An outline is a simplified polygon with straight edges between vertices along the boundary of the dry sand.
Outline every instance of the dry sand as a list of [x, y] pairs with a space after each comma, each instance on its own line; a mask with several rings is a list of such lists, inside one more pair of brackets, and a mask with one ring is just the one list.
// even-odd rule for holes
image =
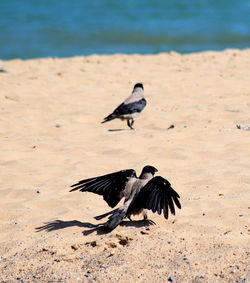
[[[150, 56], [124, 55], [78, 57], [61, 59], [49, 58], [24, 61], [20, 60], [0, 61], [0, 67], [8, 71], [0, 73], [0, 226], [0, 282], [95, 282], [166, 282], [170, 280], [177, 282], [249, 282], [249, 242], [250, 132], [235, 128], [237, 124], [250, 126], [250, 49], [241, 51], [231, 50], [183, 55], [174, 52]], [[101, 197], [90, 193], [69, 192], [69, 186], [82, 179], [127, 168], [135, 168], [139, 174], [142, 167], [148, 164], [157, 167], [160, 175], [168, 179], [181, 197], [182, 209], [167, 221], [161, 216], [150, 213], [150, 217], [157, 225], [151, 225], [139, 220], [132, 222], [126, 221], [110, 233], [104, 233], [93, 217], [110, 209]], [[100, 123], [131, 91], [136, 82], [143, 82], [148, 105], [134, 124], [136, 131], [129, 130], [125, 122], [119, 120], [104, 124]], [[167, 130], [172, 123], [175, 127]]]

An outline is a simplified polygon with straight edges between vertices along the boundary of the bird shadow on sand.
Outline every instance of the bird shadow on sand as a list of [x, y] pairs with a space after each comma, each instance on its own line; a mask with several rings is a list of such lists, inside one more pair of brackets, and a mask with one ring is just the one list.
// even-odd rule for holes
[[145, 220], [136, 220], [128, 221], [124, 221], [120, 224], [121, 226], [130, 227], [142, 228], [143, 227], [148, 227], [152, 225], [156, 225], [156, 224], [153, 220], [147, 219]]
[[126, 131], [126, 129], [108, 129], [109, 132], [115, 132], [122, 131]]
[[[124, 221], [119, 225], [121, 226], [130, 227], [134, 227], [138, 228], [147, 227], [151, 225], [156, 225], [154, 221], [150, 220], [135, 220], [131, 221]], [[104, 227], [104, 224], [100, 224], [100, 226], [92, 228], [93, 229], [86, 230], [82, 232], [84, 236], [85, 235], [86, 236], [96, 231], [98, 235], [110, 233], [113, 230], [110, 230]]]
[[76, 226], [77, 227], [82, 227], [97, 230], [104, 227], [103, 226], [104, 223], [100, 224], [93, 224], [89, 222], [83, 222], [76, 220], [67, 221], [59, 220], [54, 220], [56, 221], [48, 222], [44, 223], [44, 225], [35, 228], [36, 232], [43, 232], [41, 231], [51, 232], [56, 230], [60, 230], [62, 229]]
[[[44, 225], [35, 228], [36, 232], [43, 232], [41, 231], [51, 232], [57, 230], [59, 230], [70, 227], [74, 227], [74, 226], [87, 228], [89, 229], [82, 232], [84, 236], [86, 236], [94, 232], [95, 232], [99, 235], [107, 234], [111, 232], [113, 230], [110, 230], [104, 227], [104, 223], [97, 224], [93, 224], [89, 222], [82, 222], [75, 220], [70, 221], [54, 220], [56, 221], [48, 222], [44, 223]], [[134, 221], [124, 221], [120, 224], [121, 226], [130, 227], [134, 227], [138, 228], [147, 227], [151, 225], [156, 225], [154, 224], [156, 223], [151, 220], [138, 220]]]

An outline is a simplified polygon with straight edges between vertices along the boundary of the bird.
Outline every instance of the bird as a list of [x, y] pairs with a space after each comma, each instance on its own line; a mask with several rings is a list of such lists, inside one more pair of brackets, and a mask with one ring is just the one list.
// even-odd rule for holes
[[122, 120], [127, 120], [127, 124], [130, 129], [133, 130], [134, 119], [137, 118], [146, 105], [147, 103], [145, 98], [144, 97], [144, 88], [142, 83], [136, 83], [130, 96], [125, 99], [124, 102], [119, 105], [111, 114], [104, 118], [104, 119], [105, 120], [100, 123], [105, 123], [112, 120], [118, 118]]
[[72, 185], [70, 192], [78, 190], [82, 192], [91, 192], [103, 196], [103, 198], [112, 209], [119, 203], [122, 198], [125, 198], [124, 202], [120, 207], [101, 215], [95, 217], [96, 221], [108, 216], [109, 216], [108, 220], [103, 226], [109, 230], [113, 230], [126, 218], [132, 221], [131, 216], [134, 215], [142, 214], [144, 220], [148, 220], [147, 210], [151, 210], [153, 213], [157, 212], [160, 216], [163, 210], [164, 218], [168, 219], [170, 209], [171, 214], [175, 215], [175, 205], [181, 210], [181, 205], [179, 201], [180, 196], [171, 186], [171, 184], [164, 178], [160, 176], [154, 176], [158, 171], [155, 167], [148, 165], [143, 167], [141, 174], [137, 177], [135, 169], [126, 169], [100, 176], [82, 180], [77, 183]]

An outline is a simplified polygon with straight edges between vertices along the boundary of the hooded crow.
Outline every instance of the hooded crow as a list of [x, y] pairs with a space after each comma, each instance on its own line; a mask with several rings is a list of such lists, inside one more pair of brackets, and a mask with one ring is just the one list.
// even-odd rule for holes
[[124, 204], [118, 208], [104, 214], [95, 217], [95, 219], [99, 220], [109, 215], [109, 219], [103, 226], [111, 230], [118, 226], [126, 216], [131, 220], [131, 215], [143, 214], [144, 219], [147, 219], [147, 214], [146, 209], [150, 210], [155, 213], [156, 212], [160, 215], [163, 210], [164, 217], [168, 220], [169, 210], [175, 216], [175, 208], [174, 203], [181, 210], [181, 205], [178, 198], [180, 198], [177, 192], [172, 188], [170, 183], [167, 180], [160, 176], [153, 177], [158, 170], [154, 167], [149, 165], [144, 167], [139, 177], [137, 177], [134, 169], [127, 169], [101, 176], [83, 180], [71, 186], [72, 188], [70, 192], [78, 190], [85, 192], [90, 192], [101, 195], [111, 208], [115, 207], [124, 196], [125, 199]]
[[121, 104], [114, 110], [111, 114], [104, 118], [104, 121], [101, 123], [104, 123], [112, 120], [118, 118], [122, 120], [127, 120], [127, 125], [131, 128], [129, 129], [133, 129], [134, 119], [137, 118], [146, 105], [146, 101], [144, 97], [144, 90], [143, 85], [142, 83], [138, 83], [134, 85], [134, 88], [131, 95]]

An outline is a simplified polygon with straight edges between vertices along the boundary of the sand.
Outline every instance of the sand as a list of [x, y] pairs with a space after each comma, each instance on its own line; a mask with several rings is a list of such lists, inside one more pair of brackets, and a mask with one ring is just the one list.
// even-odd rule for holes
[[[124, 55], [76, 57], [63, 59], [49, 58], [24, 61], [20, 60], [0, 61], [0, 67], [8, 72], [0, 72], [0, 228], [0, 282], [168, 282], [249, 282], [249, 245], [250, 131], [236, 128], [236, 123], [245, 126], [250, 125], [250, 49], [244, 50], [230, 50], [183, 55], [173, 52], [156, 55]], [[143, 166], [148, 164], [155, 166], [181, 196], [182, 209], [168, 219], [150, 212], [149, 216], [157, 225], [152, 225], [137, 218], [132, 222], [126, 221], [110, 233], [105, 233], [99, 225], [105, 221], [96, 221], [93, 217], [110, 209], [100, 196], [89, 193], [69, 192], [69, 186], [82, 179], [133, 167], [139, 173]], [[104, 124], [99, 122], [128, 96], [136, 82], [143, 82], [148, 104], [134, 125], [135, 131], [130, 130], [124, 121], [117, 120]], [[176, 127], [167, 130], [171, 124]]]

